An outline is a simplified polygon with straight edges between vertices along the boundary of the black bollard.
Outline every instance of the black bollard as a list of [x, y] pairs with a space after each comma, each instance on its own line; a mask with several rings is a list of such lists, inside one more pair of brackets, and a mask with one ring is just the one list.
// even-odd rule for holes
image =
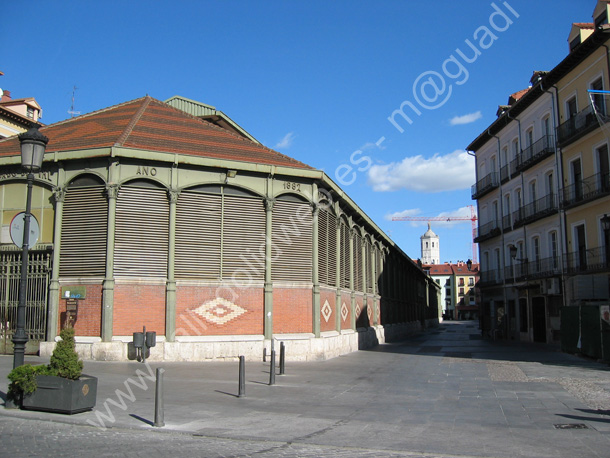
[[238, 397], [244, 397], [245, 395], [245, 357], [243, 356], [239, 356], [239, 388]]
[[165, 371], [163, 368], [156, 368], [156, 381], [155, 404], [155, 412], [154, 427], [161, 427], [165, 426], [164, 419], [163, 391], [163, 375]]
[[275, 383], [275, 359], [276, 353], [275, 355], [275, 350], [272, 350], [271, 353], [270, 370], [270, 374], [269, 385], [274, 385]]
[[267, 350], [265, 346], [263, 349], [263, 362], [266, 362], [267, 358], [266, 359], [267, 355]]
[[285, 372], [285, 346], [284, 342], [280, 342], [280, 357], [279, 374], [284, 376]]

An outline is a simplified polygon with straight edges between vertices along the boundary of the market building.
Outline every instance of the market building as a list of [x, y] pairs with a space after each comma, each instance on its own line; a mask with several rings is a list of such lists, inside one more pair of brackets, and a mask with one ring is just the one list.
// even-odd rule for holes
[[[162, 102], [148, 96], [41, 128], [40, 132], [49, 138], [42, 170], [35, 177], [32, 212], [40, 227], [39, 240], [30, 252], [30, 291], [27, 316], [31, 350], [48, 356], [60, 328], [71, 324], [76, 329], [78, 350], [84, 359], [125, 360], [132, 356], [132, 333], [145, 329], [157, 333], [157, 346], [150, 351], [152, 360], [201, 360], [239, 357], [260, 358], [272, 339], [286, 341], [291, 359], [325, 359], [398, 337], [439, 320], [439, 287], [323, 172], [263, 146], [225, 114], [211, 106], [179, 97]], [[18, 276], [19, 252], [10, 239], [10, 222], [25, 206], [25, 177], [19, 169], [19, 140], [15, 137], [0, 140], [0, 189], [2, 280], [0, 299], [4, 336], [10, 335], [16, 298], [12, 290]]]

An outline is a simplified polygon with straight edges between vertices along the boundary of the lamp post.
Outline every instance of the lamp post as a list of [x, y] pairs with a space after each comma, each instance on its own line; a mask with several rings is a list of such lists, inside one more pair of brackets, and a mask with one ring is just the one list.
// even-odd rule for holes
[[601, 224], [603, 232], [604, 239], [605, 255], [605, 262], [606, 266], [610, 266], [610, 217], [607, 213], [601, 219]]
[[19, 135], [20, 146], [21, 150], [21, 161], [22, 169], [27, 172], [27, 189], [26, 208], [24, 218], [24, 226], [22, 248], [22, 252], [21, 275], [19, 289], [19, 301], [17, 311], [17, 315], [16, 330], [13, 336], [12, 341], [14, 345], [14, 354], [13, 369], [24, 364], [25, 346], [28, 340], [25, 330], [25, 317], [27, 286], [28, 258], [31, 209], [31, 200], [34, 176], [34, 172], [39, 171], [42, 165], [45, 150], [48, 142], [48, 138], [40, 133], [36, 124], [26, 132]]

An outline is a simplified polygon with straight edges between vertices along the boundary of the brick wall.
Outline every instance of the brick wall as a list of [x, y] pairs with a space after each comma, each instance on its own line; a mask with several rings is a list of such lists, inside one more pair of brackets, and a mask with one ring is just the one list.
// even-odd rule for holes
[[141, 332], [144, 325], [147, 331], [154, 331], [159, 335], [165, 335], [165, 285], [122, 284], [115, 284], [113, 316], [113, 335], [120, 336], [132, 335], [133, 332]]
[[[78, 307], [75, 321], [72, 323], [77, 336], [100, 337], [101, 333], [102, 288], [102, 284], [95, 285], [86, 285], [86, 298], [78, 300]], [[64, 286], [61, 286], [60, 293], [57, 329], [57, 333], [67, 325], [66, 300], [63, 292]]]
[[310, 333], [313, 331], [312, 324], [312, 290], [308, 288], [299, 289], [295, 288], [282, 288], [275, 286], [273, 292], [273, 333]]
[[215, 286], [187, 286], [181, 285], [177, 287], [176, 324], [176, 336], [214, 335], [260, 335], [264, 333], [264, 288], [219, 288]]
[[343, 330], [347, 330], [351, 329], [351, 294], [349, 293], [342, 293], [341, 300], [342, 300], [342, 304], [344, 303], [346, 305], [348, 313], [347, 314], [345, 320], [342, 317], [341, 322], [341, 329]]
[[[320, 327], [321, 331], [331, 331], [336, 330], [336, 317], [335, 313], [336, 293], [336, 289], [327, 289], [321, 288], [320, 293]], [[325, 308], [325, 304], [327, 301], [329, 305], [329, 308]]]

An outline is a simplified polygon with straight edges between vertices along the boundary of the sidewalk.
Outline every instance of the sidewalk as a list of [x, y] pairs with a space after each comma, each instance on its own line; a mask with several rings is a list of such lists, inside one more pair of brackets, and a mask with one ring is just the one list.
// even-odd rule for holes
[[[246, 363], [246, 396], [238, 399], [238, 362], [185, 363], [85, 362], [84, 373], [98, 377], [97, 405], [95, 411], [69, 416], [0, 408], [0, 419], [38, 420], [90, 426], [93, 432], [109, 426], [112, 431], [142, 431], [167, 432], [243, 441], [272, 441], [281, 443], [376, 450], [455, 456], [532, 457], [606, 457], [610, 455], [610, 372], [608, 366], [561, 353], [557, 349], [539, 345], [482, 341], [475, 322], [446, 322], [404, 342], [385, 345], [322, 362], [286, 363], [286, 375], [276, 375], [276, 385], [269, 386], [269, 363]], [[154, 372], [157, 367], [164, 367], [164, 428], [153, 428], [155, 387]], [[0, 390], [4, 399], [8, 383], [6, 376], [12, 367], [12, 356], [1, 356], [0, 361]], [[26, 357], [26, 363], [38, 364], [48, 362], [36, 357]]]

